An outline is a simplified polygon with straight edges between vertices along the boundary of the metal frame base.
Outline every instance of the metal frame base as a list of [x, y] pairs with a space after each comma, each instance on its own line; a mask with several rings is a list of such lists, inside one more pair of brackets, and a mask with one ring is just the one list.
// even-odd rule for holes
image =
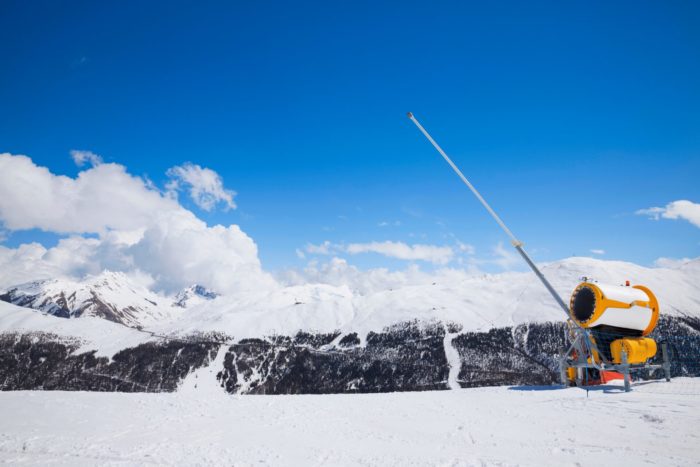
[[[627, 353], [622, 350], [622, 363], [617, 364], [605, 361], [596, 362], [593, 356], [595, 351], [599, 356], [603, 355], [597, 349], [588, 332], [580, 329], [569, 349], [559, 359], [561, 385], [567, 385], [573, 382], [569, 380], [567, 368], [577, 368], [576, 377], [573, 383], [580, 388], [586, 384], [582, 374], [586, 369], [595, 369], [599, 371], [614, 371], [623, 375], [625, 393], [631, 391], [631, 371], [652, 371], [663, 368], [665, 378], [668, 383], [671, 379], [670, 362], [666, 343], [661, 344], [663, 364], [631, 364], [627, 363]], [[576, 351], [576, 358], [572, 355]]]

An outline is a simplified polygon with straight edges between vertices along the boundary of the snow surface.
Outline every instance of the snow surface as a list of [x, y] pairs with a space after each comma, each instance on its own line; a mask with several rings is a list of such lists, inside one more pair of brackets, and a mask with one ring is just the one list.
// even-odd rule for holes
[[24, 391], [0, 393], [0, 463], [15, 465], [329, 465], [457, 465], [697, 465], [700, 460], [700, 397], [656, 393], [656, 385], [683, 384], [682, 379], [668, 383], [654, 383], [637, 387], [630, 394], [610, 387], [588, 393], [577, 388], [485, 388], [413, 393], [283, 396], [228, 396], [221, 392], [146, 394]]
[[96, 350], [96, 356], [104, 356], [110, 358], [121, 349], [133, 347], [145, 342], [156, 339], [150, 335], [122, 325], [96, 317], [86, 317], [78, 319], [66, 319], [48, 315], [0, 301], [0, 333], [23, 333], [40, 332], [53, 334], [81, 343], [75, 353]]
[[458, 389], [461, 387], [458, 381], [458, 378], [462, 363], [458, 351], [452, 344], [453, 339], [459, 335], [458, 331], [451, 333], [446, 333], [444, 338], [443, 345], [446, 358], [449, 368], [448, 381], [448, 387], [451, 389]]
[[178, 392], [183, 393], [195, 393], [212, 395], [218, 395], [223, 391], [217, 379], [217, 374], [224, 369], [224, 364], [225, 356], [230, 346], [228, 345], [221, 345], [217, 351], [216, 357], [207, 365], [196, 369], [190, 372], [181, 383]]

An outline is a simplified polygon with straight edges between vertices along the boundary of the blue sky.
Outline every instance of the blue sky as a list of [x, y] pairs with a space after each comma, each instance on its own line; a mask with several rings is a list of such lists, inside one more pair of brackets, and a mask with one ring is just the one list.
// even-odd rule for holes
[[[272, 270], [303, 265], [295, 250], [326, 241], [345, 244], [377, 241], [453, 245], [457, 239], [474, 246], [478, 255], [487, 257], [498, 242], [508, 240], [405, 116], [408, 110], [415, 114], [541, 262], [603, 249], [603, 258], [629, 260], [650, 266], [657, 257], [700, 257], [700, 229], [684, 219], [653, 221], [634, 212], [680, 200], [700, 201], [700, 4], [693, 2], [499, 2], [492, 5], [463, 2], [161, 2], [10, 2], [0, 5], [0, 152], [25, 154], [54, 173], [74, 176], [79, 172], [68, 152], [73, 149], [90, 150], [163, 187], [167, 169], [188, 161], [218, 171], [227, 187], [236, 191], [237, 210], [204, 212], [183, 198], [182, 202], [210, 224], [237, 224], [257, 242], [264, 267]], [[36, 240], [50, 245], [58, 236], [33, 230], [11, 232], [5, 246]], [[370, 254], [353, 256], [350, 261], [363, 267], [402, 267], [400, 260]]]

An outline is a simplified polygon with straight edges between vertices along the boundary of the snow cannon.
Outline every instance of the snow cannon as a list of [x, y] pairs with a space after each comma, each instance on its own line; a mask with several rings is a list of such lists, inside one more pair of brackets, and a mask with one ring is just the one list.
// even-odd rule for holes
[[656, 355], [657, 347], [655, 340], [647, 337], [656, 327], [659, 315], [659, 306], [655, 295], [646, 287], [640, 285], [630, 286], [618, 286], [588, 282], [583, 282], [577, 286], [571, 297], [569, 311], [571, 319], [581, 327], [590, 330], [601, 352], [612, 362], [618, 364], [622, 363], [637, 364], [645, 363]]
[[631, 371], [646, 370], [651, 377], [653, 371], [663, 369], [666, 381], [670, 381], [671, 371], [667, 343], [661, 342], [662, 365], [648, 361], [657, 354], [657, 343], [647, 336], [656, 328], [660, 309], [656, 298], [648, 288], [640, 285], [613, 286], [594, 283], [585, 278], [574, 291], [568, 305], [558, 293], [526, 252], [523, 244], [513, 233], [475, 187], [410, 111], [407, 116], [437, 151], [510, 239], [512, 245], [542, 283], [562, 311], [567, 315], [571, 340], [568, 350], [563, 350], [559, 362], [561, 383], [580, 386], [604, 383], [618, 375], [624, 382], [625, 391], [631, 390]]

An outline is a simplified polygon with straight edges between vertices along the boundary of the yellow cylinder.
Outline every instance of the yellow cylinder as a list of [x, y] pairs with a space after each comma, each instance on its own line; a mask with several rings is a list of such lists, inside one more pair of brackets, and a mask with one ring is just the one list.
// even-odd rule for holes
[[577, 286], [572, 295], [569, 309], [571, 319], [584, 328], [594, 328], [598, 326], [607, 326], [638, 331], [643, 336], [650, 334], [657, 325], [659, 313], [659, 307], [657, 299], [649, 289], [641, 285], [629, 286], [618, 286], [587, 282], [583, 282]]
[[657, 344], [652, 338], [628, 338], [618, 339], [612, 342], [610, 347], [613, 363], [617, 364], [622, 363], [622, 351], [624, 350], [627, 355], [627, 363], [632, 364], [637, 364], [644, 363], [655, 356], [657, 351]]

